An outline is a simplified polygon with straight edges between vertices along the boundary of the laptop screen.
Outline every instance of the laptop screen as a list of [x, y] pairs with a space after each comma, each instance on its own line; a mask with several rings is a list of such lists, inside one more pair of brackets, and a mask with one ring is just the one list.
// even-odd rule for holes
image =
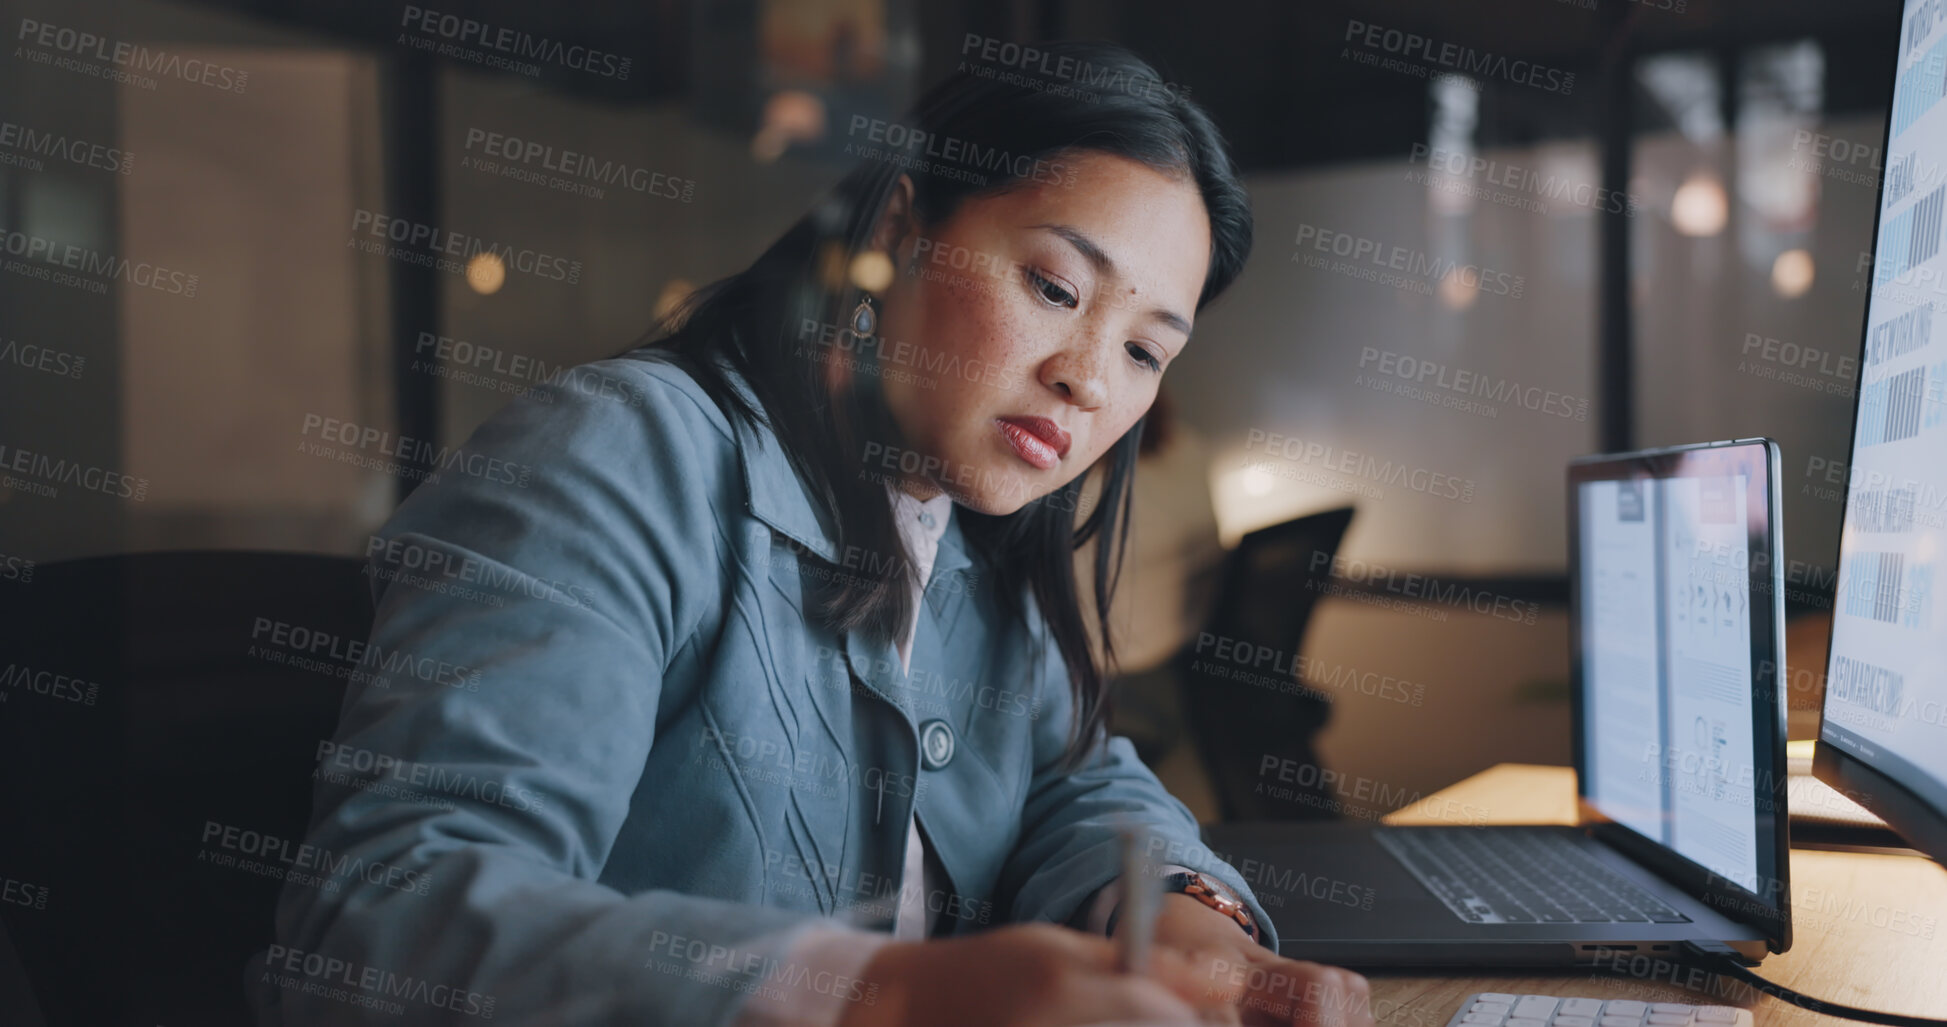
[[1753, 442], [1579, 462], [1571, 469], [1580, 777], [1583, 799], [1595, 812], [1743, 890], [1764, 896], [1776, 874], [1773, 759], [1778, 741], [1774, 612], [1776, 561], [1768, 492], [1772, 480], [1766, 444]]

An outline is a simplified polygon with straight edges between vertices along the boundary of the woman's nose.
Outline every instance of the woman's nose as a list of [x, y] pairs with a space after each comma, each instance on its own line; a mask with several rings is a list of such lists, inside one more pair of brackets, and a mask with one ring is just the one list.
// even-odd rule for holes
[[1042, 379], [1045, 384], [1062, 394], [1064, 398], [1085, 409], [1093, 409], [1105, 404], [1107, 397], [1106, 377], [1101, 361], [1090, 356], [1064, 351], [1045, 362], [1042, 369]]

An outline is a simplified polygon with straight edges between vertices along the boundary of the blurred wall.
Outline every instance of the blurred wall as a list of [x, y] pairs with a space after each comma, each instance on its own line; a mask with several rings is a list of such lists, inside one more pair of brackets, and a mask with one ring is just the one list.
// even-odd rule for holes
[[[392, 430], [388, 257], [362, 251], [356, 218], [384, 211], [379, 67], [387, 53], [169, 3], [90, 1], [35, 9], [81, 25], [102, 25], [248, 75], [248, 89], [229, 92], [175, 79], [133, 88], [23, 60], [0, 63], [9, 118], [110, 144], [134, 155], [128, 170], [0, 165], [8, 230], [196, 275], [193, 295], [114, 282], [82, 289], [0, 273], [0, 341], [33, 343], [75, 359], [73, 375], [1, 366], [0, 443], [131, 475], [145, 483], [140, 498], [69, 489], [54, 498], [0, 489], [0, 555], [45, 560], [133, 548], [260, 547], [355, 553], [393, 507], [393, 476], [306, 450], [312, 417]], [[1343, 550], [1348, 576], [1553, 574], [1565, 565], [1562, 462], [1596, 447], [1595, 314], [1598, 210], [1596, 151], [1587, 139], [1475, 151], [1478, 104], [1452, 82], [1428, 92], [1440, 112], [1428, 144], [1389, 159], [1249, 176], [1258, 240], [1246, 274], [1199, 322], [1194, 344], [1169, 379], [1180, 408], [1216, 454], [1210, 479], [1225, 536], [1351, 501], [1360, 509]], [[456, 445], [522, 386], [628, 346], [669, 299], [747, 264], [846, 169], [794, 149], [775, 162], [753, 158], [750, 139], [698, 123], [696, 99], [627, 106], [575, 98], [469, 66], [440, 65], [433, 162], [443, 188], [438, 226], [548, 253], [579, 268], [571, 282], [504, 268], [496, 280], [441, 276], [442, 321], [426, 326], [412, 374], [438, 379], [442, 445]], [[1786, 445], [1787, 554], [1814, 577], [1832, 562], [1852, 383], [1832, 362], [1804, 363], [1804, 353], [1856, 354], [1875, 163], [1823, 164], [1816, 137], [1876, 149], [1881, 121], [1758, 107], [1733, 136], [1662, 128], [1639, 139], [1631, 184], [1638, 439], [1644, 445], [1766, 434]], [[1324, 667], [1369, 670], [1420, 686], [1421, 703], [1347, 693], [1323, 744], [1337, 766], [1408, 790], [1428, 790], [1503, 758], [1566, 762], [1566, 627], [1558, 610], [1518, 622], [1450, 604], [1414, 611], [1335, 597], [1317, 615], [1307, 653]], [[660, 184], [589, 191], [507, 174], [489, 139], [520, 141], [627, 165]], [[1723, 227], [1701, 237], [1674, 226], [1677, 190], [1704, 171], [1731, 191]], [[1775, 267], [1785, 249], [1804, 249], [1815, 272], [1804, 291], [1780, 294]]]
[[340, 551], [357, 544], [350, 526], [390, 512], [393, 496], [387, 476], [300, 451], [306, 417], [327, 417], [384, 428], [393, 421], [384, 316], [386, 280], [344, 244], [348, 210], [375, 205], [382, 159], [369, 136], [377, 109], [376, 72], [372, 60], [336, 50], [226, 49], [196, 51], [213, 63], [252, 69], [248, 90], [221, 103], [183, 102], [160, 92], [130, 91], [123, 105], [123, 139], [140, 166], [127, 180], [120, 237], [131, 251], [199, 275], [194, 297], [139, 291], [124, 299], [121, 360], [131, 384], [123, 398], [129, 466], [154, 483], [131, 527], [130, 548], [252, 548]]
[[[1348, 583], [1385, 581], [1389, 572], [1458, 576], [1560, 571], [1566, 562], [1564, 462], [1595, 449], [1593, 205], [1543, 201], [1554, 186], [1505, 187], [1529, 171], [1594, 184], [1594, 154], [1587, 144], [1561, 143], [1478, 153], [1501, 171], [1427, 185], [1415, 157], [1250, 180], [1259, 238], [1246, 275], [1199, 323], [1193, 349], [1170, 376], [1182, 413], [1219, 455], [1210, 477], [1226, 536], [1351, 502], [1359, 510], [1340, 553]], [[1694, 146], [1673, 132], [1640, 139], [1631, 182], [1639, 437], [1643, 447], [1767, 434], [1784, 448], [1785, 543], [1801, 581], [1835, 563], [1840, 503], [1821, 479], [1846, 453], [1853, 380], [1837, 372], [1858, 349], [1865, 273], [1854, 269], [1871, 236], [1873, 190], [1814, 160], [1812, 143], [1776, 129], [1747, 144], [1746, 162], [1817, 198], [1804, 221], [1778, 225], [1749, 210], [1729, 216], [1719, 235], [1688, 237], [1671, 224], [1672, 194], [1699, 166]], [[1318, 675], [1377, 674], [1417, 688], [1387, 686], [1386, 696], [1340, 690], [1321, 747], [1331, 766], [1408, 793], [1429, 791], [1500, 761], [1570, 762], [1568, 618], [1562, 608], [1536, 609], [1533, 623], [1437, 601], [1389, 609], [1381, 597], [1326, 599], [1311, 624], [1305, 655]], [[1408, 270], [1422, 253], [1519, 277], [1521, 296], [1445, 291], [1430, 278], [1317, 249], [1324, 231], [1334, 248], [1405, 254]], [[1782, 297], [1772, 279], [1777, 253], [1803, 245], [1817, 272], [1805, 293]], [[1870, 117], [1805, 126], [1808, 133], [1876, 142], [1884, 122]], [[1833, 359], [1813, 362], [1765, 339], [1830, 351]], [[1453, 202], [1454, 185], [1477, 191], [1470, 205]], [[1366, 272], [1393, 272], [1392, 282], [1368, 281]]]

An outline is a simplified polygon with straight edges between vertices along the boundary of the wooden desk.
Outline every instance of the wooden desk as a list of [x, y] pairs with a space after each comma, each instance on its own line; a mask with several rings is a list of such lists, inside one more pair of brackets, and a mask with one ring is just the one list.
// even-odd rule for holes
[[[1947, 1018], [1947, 868], [1921, 858], [1794, 849], [1789, 867], [1794, 910], [1792, 948], [1754, 968], [1758, 976], [1821, 1000], [1911, 1015]], [[1480, 990], [1741, 1006], [1752, 1009], [1759, 1027], [1809, 1027], [1842, 1022], [1757, 993], [1736, 981], [1645, 958], [1607, 972], [1574, 971], [1428, 976], [1370, 972], [1376, 1020], [1397, 1027], [1444, 1027], [1463, 997]], [[1446, 799], [1484, 809], [1492, 823], [1575, 823], [1575, 779], [1571, 768], [1504, 763], [1460, 782], [1385, 818], [1395, 824], [1439, 823], [1418, 809], [1454, 808]]]

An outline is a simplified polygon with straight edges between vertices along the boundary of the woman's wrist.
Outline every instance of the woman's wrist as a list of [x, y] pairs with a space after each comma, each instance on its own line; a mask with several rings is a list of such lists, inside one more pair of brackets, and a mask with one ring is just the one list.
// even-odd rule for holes
[[[1264, 926], [1238, 894], [1210, 875], [1195, 874], [1213, 887], [1225, 901], [1221, 904], [1233, 906], [1250, 922], [1248, 926], [1236, 914], [1219, 908], [1219, 904], [1181, 890], [1166, 891], [1162, 897], [1168, 899], [1187, 899], [1212, 913], [1229, 925], [1230, 929], [1241, 936], [1241, 941], [1248, 944], [1264, 946], [1265, 939]], [[1113, 938], [1119, 922], [1120, 906], [1119, 902], [1107, 917], [1107, 925], [1098, 932]]]
[[883, 943], [860, 973], [860, 980], [874, 997], [872, 1002], [850, 1003], [839, 1021], [840, 1027], [888, 1027], [905, 1023], [912, 990], [910, 979], [922, 941]]
[[1156, 944], [1184, 950], [1201, 950], [1224, 949], [1246, 953], [1265, 947], [1241, 928], [1234, 919], [1192, 896], [1180, 893], [1165, 894], [1157, 919], [1155, 939]]

